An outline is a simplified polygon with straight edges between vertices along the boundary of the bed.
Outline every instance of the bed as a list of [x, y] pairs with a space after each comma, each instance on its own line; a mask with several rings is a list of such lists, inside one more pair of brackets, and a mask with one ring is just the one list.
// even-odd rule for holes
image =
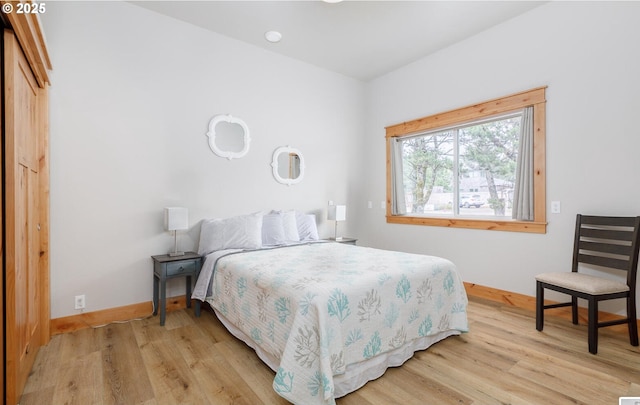
[[[201, 232], [200, 249], [206, 258], [192, 296], [209, 303], [220, 320], [231, 333], [254, 349], [263, 362], [276, 372], [273, 387], [278, 394], [294, 404], [335, 404], [335, 399], [350, 393], [383, 374], [388, 367], [399, 366], [412, 357], [415, 351], [423, 350], [444, 338], [468, 331], [466, 311], [467, 299], [462, 283], [454, 264], [444, 258], [376, 249], [318, 240], [317, 234], [300, 232], [301, 215], [297, 214], [297, 237], [290, 225], [288, 234], [269, 241], [271, 225], [265, 214], [252, 219], [261, 228], [259, 242], [253, 225], [211, 226], [205, 221]], [[309, 228], [314, 228], [315, 218], [308, 218]], [[228, 240], [245, 238], [242, 243]], [[284, 213], [276, 213], [283, 219]]]

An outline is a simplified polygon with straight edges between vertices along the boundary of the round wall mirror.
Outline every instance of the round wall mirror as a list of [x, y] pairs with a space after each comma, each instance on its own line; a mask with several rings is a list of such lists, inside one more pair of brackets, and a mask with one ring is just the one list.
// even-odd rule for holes
[[302, 180], [305, 168], [304, 159], [300, 151], [294, 148], [287, 146], [278, 148], [274, 151], [273, 158], [271, 165], [273, 171], [273, 175], [277, 182], [288, 185], [296, 184]]
[[207, 135], [209, 139], [209, 145], [213, 153], [221, 157], [229, 159], [238, 158], [245, 156], [249, 150], [250, 140], [249, 130], [245, 122], [238, 118], [228, 115], [217, 115], [210, 121]]

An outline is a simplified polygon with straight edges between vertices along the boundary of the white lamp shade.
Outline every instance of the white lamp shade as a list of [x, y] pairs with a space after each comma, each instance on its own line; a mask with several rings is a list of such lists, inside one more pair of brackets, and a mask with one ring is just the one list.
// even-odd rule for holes
[[346, 219], [346, 206], [344, 205], [333, 205], [329, 207], [328, 215], [327, 219], [329, 220], [340, 221], [345, 221]]
[[165, 207], [165, 229], [170, 231], [177, 230], [181, 230], [188, 229], [188, 209], [181, 207]]

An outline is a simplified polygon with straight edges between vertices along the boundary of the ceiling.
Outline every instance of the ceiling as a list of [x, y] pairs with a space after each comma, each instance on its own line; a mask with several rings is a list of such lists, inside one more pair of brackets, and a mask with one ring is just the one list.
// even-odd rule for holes
[[[528, 11], [544, 3], [540, 1], [348, 1], [332, 4], [321, 1], [300, 0], [296, 1], [133, 1], [137, 5], [229, 37], [363, 81], [371, 80]], [[282, 40], [278, 43], [270, 43], [263, 38], [266, 31], [276, 30], [282, 34]]]

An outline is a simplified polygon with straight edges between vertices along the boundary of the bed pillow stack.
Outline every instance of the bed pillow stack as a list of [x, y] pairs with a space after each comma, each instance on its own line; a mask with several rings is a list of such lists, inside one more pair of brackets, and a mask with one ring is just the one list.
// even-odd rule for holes
[[286, 245], [309, 241], [319, 240], [315, 215], [292, 211], [272, 211], [264, 215], [260, 212], [222, 219], [211, 219], [202, 221], [198, 254], [205, 255], [215, 251], [226, 249], [258, 249], [262, 247], [269, 247]]
[[300, 241], [314, 241], [319, 239], [317, 228], [316, 217], [314, 214], [306, 214], [297, 212], [296, 215], [297, 228]]
[[280, 246], [305, 241], [319, 240], [318, 235], [315, 215], [311, 214], [306, 214], [294, 211], [272, 211], [263, 217], [262, 240], [263, 246]]
[[285, 244], [286, 240], [285, 231], [283, 223], [283, 215], [280, 213], [270, 213], [263, 216], [262, 239], [262, 246], [277, 246]]
[[198, 254], [205, 255], [218, 250], [229, 249], [259, 249], [262, 245], [262, 234], [263, 216], [261, 212], [222, 219], [212, 219], [203, 221], [201, 228], [200, 241], [198, 250]]

